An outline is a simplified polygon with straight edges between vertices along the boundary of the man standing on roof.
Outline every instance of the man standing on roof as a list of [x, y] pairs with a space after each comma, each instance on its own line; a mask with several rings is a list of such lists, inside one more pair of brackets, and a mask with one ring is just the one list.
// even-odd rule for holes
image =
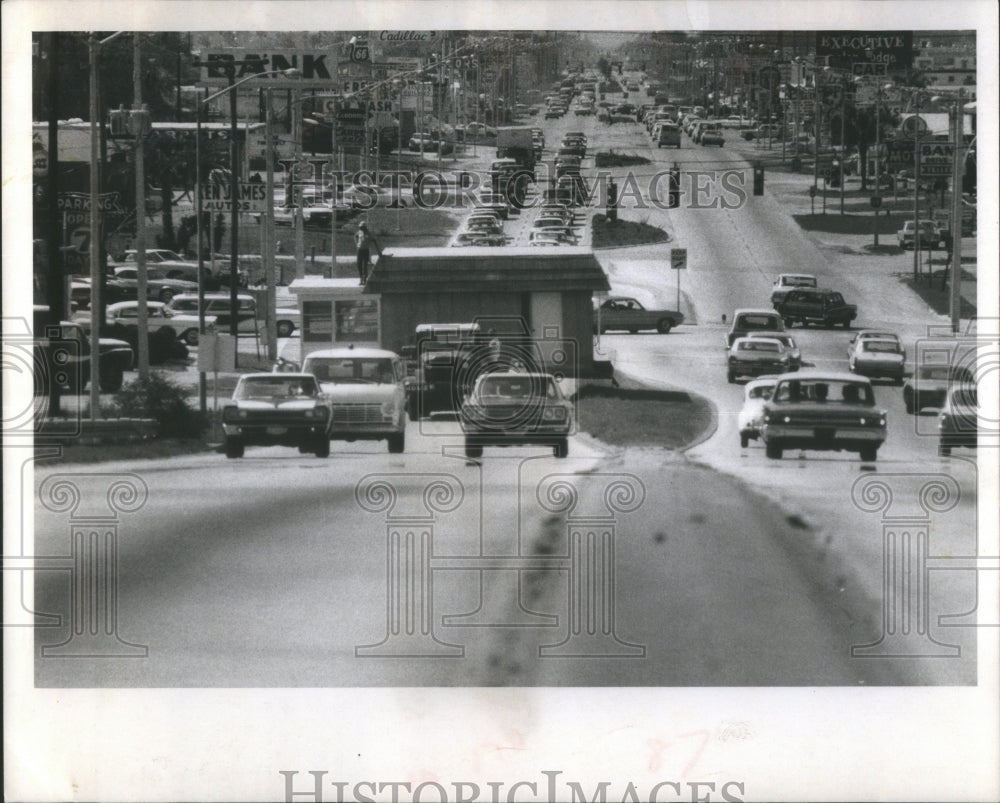
[[375, 238], [369, 232], [366, 222], [361, 222], [359, 225], [355, 235], [355, 239], [357, 250], [357, 268], [361, 285], [366, 285], [368, 274], [368, 269], [370, 262], [370, 249], [374, 246], [380, 257], [383, 251]]

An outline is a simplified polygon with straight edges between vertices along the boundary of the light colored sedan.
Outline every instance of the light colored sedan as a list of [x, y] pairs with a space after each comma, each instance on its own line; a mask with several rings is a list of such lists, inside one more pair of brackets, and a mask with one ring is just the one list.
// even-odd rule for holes
[[760, 431], [763, 424], [764, 405], [770, 399], [777, 382], [777, 375], [769, 375], [760, 377], [747, 383], [744, 390], [744, 399], [743, 406], [738, 415], [738, 425], [741, 447], [746, 448], [751, 439], [756, 440], [760, 437]]
[[889, 377], [899, 384], [903, 384], [905, 364], [905, 356], [897, 340], [885, 338], [865, 338], [857, 341], [848, 361], [849, 371], [868, 377]]

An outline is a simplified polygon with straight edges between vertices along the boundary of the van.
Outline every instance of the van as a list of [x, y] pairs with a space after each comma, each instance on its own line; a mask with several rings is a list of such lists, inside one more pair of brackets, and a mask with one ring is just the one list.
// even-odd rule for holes
[[680, 148], [681, 144], [680, 131], [677, 125], [668, 122], [664, 122], [659, 125], [656, 141], [659, 149], [665, 145]]
[[[237, 297], [237, 330], [239, 334], [254, 334], [262, 330], [265, 322], [262, 315], [258, 317], [257, 305], [254, 296], [240, 293]], [[205, 316], [214, 316], [216, 320], [216, 331], [222, 334], [229, 334], [232, 315], [230, 293], [204, 293]], [[194, 315], [198, 315], [198, 296], [194, 294], [177, 294], [167, 306], [173, 312]]]

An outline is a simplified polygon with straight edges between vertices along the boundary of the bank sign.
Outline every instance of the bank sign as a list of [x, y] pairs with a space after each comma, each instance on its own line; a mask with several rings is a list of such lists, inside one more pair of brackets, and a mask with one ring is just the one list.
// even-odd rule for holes
[[[266, 86], [288, 88], [334, 88], [339, 82], [336, 74], [337, 54], [332, 50], [275, 49], [257, 50], [233, 48], [202, 53], [199, 59], [202, 63], [199, 85], [226, 87], [231, 64], [236, 81], [259, 76], [258, 80], [249, 80], [245, 86], [250, 87]], [[301, 75], [291, 77], [269, 72], [296, 69]]]
[[854, 64], [865, 62], [884, 64], [889, 72], [911, 68], [913, 61], [913, 31], [821, 31], [816, 34], [816, 57], [829, 57], [830, 67], [852, 70]]

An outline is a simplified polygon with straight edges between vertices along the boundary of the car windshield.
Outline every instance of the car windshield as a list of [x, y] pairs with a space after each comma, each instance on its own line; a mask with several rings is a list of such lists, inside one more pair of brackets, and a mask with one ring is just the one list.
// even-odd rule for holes
[[314, 375], [320, 382], [341, 383], [390, 383], [394, 382], [392, 361], [387, 358], [376, 358], [308, 357], [305, 363], [304, 370]]
[[314, 377], [290, 377], [278, 374], [270, 376], [249, 378], [241, 382], [234, 393], [234, 399], [240, 400], [267, 399], [282, 397], [293, 398], [297, 397], [314, 398], [318, 396], [319, 390]]
[[863, 350], [867, 352], [890, 353], [899, 353], [899, 348], [897, 344], [890, 341], [868, 340], [863, 341]]
[[809, 403], [836, 403], [874, 405], [874, 397], [871, 385], [845, 380], [818, 378], [816, 379], [794, 379], [780, 382], [775, 390], [774, 399], [778, 402]]
[[747, 399], [761, 399], [766, 400], [770, 399], [774, 390], [774, 385], [762, 385], [760, 386], [752, 387], [747, 391]]
[[479, 387], [479, 394], [480, 398], [522, 400], [544, 396], [549, 399], [558, 399], [559, 395], [555, 384], [551, 377], [527, 376], [522, 377], [500, 376], [487, 376], [482, 381]]

